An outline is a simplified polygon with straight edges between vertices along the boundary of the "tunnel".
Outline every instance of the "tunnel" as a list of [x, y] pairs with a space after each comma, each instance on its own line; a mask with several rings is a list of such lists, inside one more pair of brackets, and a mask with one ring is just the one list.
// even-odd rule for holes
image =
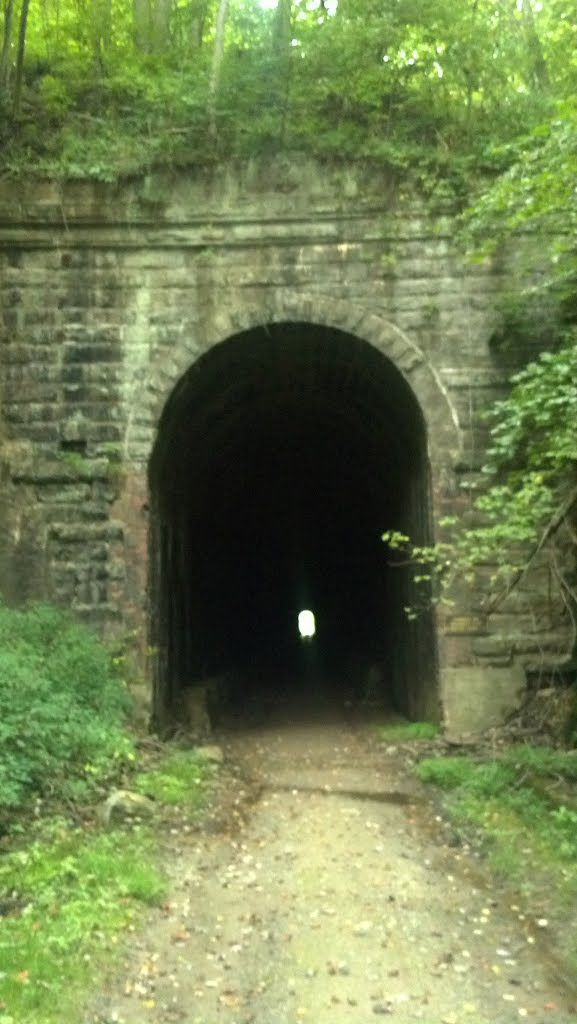
[[[309, 323], [288, 322], [265, 325], [230, 336], [200, 357], [179, 380], [162, 411], [149, 467], [150, 507], [150, 581], [151, 647], [156, 653], [154, 707], [157, 720], [178, 712], [184, 694], [212, 679], [229, 680], [223, 691], [238, 715], [248, 706], [321, 701], [353, 706], [373, 704], [392, 708], [410, 718], [437, 716], [437, 663], [433, 612], [409, 566], [381, 540], [383, 531], [396, 528], [420, 543], [431, 542], [430, 484], [426, 426], [422, 411], [404, 375], [375, 347], [350, 333]], [[298, 616], [305, 608], [314, 614], [315, 636], [303, 639], [298, 632]]]

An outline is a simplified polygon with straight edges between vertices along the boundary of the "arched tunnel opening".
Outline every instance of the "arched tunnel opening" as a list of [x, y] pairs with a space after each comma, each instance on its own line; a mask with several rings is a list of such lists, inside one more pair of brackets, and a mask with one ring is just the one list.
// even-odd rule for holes
[[[410, 386], [393, 363], [369, 343], [337, 329], [293, 322], [268, 325], [242, 332], [218, 344], [191, 366], [176, 386], [163, 411], [150, 464], [151, 519], [150, 564], [151, 643], [157, 654], [154, 707], [157, 724], [178, 715], [184, 698], [210, 680], [227, 680], [220, 694], [240, 711], [255, 701], [264, 707], [284, 702], [307, 704], [314, 700], [387, 705], [410, 718], [437, 716], [437, 672], [434, 616], [427, 602], [415, 619], [405, 610], [415, 604], [413, 573], [382, 541], [383, 530], [397, 529], [423, 544], [431, 541], [430, 485], [425, 419]], [[315, 614], [315, 636], [302, 640], [297, 617], [305, 608]]]

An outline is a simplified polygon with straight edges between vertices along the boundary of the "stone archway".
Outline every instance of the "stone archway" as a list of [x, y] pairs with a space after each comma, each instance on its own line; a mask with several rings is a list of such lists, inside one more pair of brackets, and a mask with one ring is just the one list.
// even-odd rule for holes
[[[433, 487], [452, 469], [461, 452], [463, 437], [458, 413], [435, 365], [412, 339], [391, 321], [363, 305], [319, 293], [306, 293], [296, 289], [267, 287], [262, 294], [247, 296], [237, 291], [228, 293], [226, 307], [222, 309], [211, 306], [204, 311], [193, 331], [187, 326], [178, 345], [169, 354], [163, 349], [157, 354], [149, 353], [148, 381], [139, 397], [141, 417], [155, 424], [159, 423], [167, 402], [181, 379], [200, 358], [227, 338], [269, 324], [277, 324], [285, 322], [308, 323], [350, 334], [365, 341], [393, 363], [410, 385], [426, 421]], [[129, 417], [125, 438], [125, 454], [130, 457], [132, 423]]]
[[[389, 527], [401, 528], [425, 543], [432, 538], [430, 451], [438, 446], [447, 454], [446, 431], [457, 432], [453, 412], [433, 371], [419, 350], [389, 323], [332, 302], [325, 319], [354, 321], [359, 335], [319, 320], [319, 302], [315, 300], [316, 319], [300, 319], [268, 318], [266, 324], [232, 332], [189, 365], [180, 351], [183, 371], [164, 404], [150, 466], [152, 505], [151, 595], [154, 645], [160, 652], [156, 684], [156, 716], [159, 721], [183, 689], [206, 677], [232, 670], [254, 680], [289, 669], [292, 680], [300, 670], [289, 628], [301, 604], [313, 604], [319, 611], [322, 675], [343, 698], [351, 690], [362, 698], [372, 673], [380, 695], [411, 716], [438, 713], [437, 664], [435, 626], [431, 612], [410, 623], [402, 609], [413, 602], [408, 571], [392, 567], [379, 534]], [[434, 430], [429, 425], [423, 404], [429, 406]]]

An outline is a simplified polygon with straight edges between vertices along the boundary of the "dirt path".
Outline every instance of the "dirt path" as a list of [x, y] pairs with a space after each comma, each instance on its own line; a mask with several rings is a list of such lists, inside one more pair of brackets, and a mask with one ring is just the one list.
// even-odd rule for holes
[[[167, 866], [173, 883], [170, 904], [151, 915], [145, 932], [136, 940], [122, 974], [98, 1000], [87, 1021], [164, 1024], [174, 1021], [196, 1024], [364, 1024], [382, 1014], [400, 1023], [422, 1020], [426, 1024], [508, 1024], [525, 1018], [538, 1024], [576, 1020], [540, 952], [539, 930], [482, 882], [473, 860], [446, 846], [418, 786], [397, 758], [377, 747], [367, 729], [327, 723], [263, 729], [225, 739], [227, 763], [239, 765], [244, 779], [251, 778], [257, 798], [243, 826], [215, 834], [173, 834], [167, 840]], [[233, 783], [242, 795], [243, 781]]]

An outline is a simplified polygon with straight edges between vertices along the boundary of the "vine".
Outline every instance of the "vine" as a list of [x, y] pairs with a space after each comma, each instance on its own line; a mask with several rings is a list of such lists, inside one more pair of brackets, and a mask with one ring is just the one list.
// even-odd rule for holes
[[557, 352], [545, 352], [513, 377], [510, 396], [496, 403], [490, 412], [492, 442], [483, 471], [487, 486], [472, 505], [481, 525], [459, 529], [456, 519], [444, 520], [439, 526], [452, 528], [452, 540], [425, 547], [414, 544], [410, 537], [392, 529], [383, 534], [382, 540], [414, 567], [413, 582], [431, 587], [433, 602], [451, 604], [451, 590], [458, 577], [472, 585], [480, 568], [490, 567], [491, 592], [484, 605], [485, 614], [493, 613], [523, 579], [539, 557], [544, 555], [572, 627], [574, 641], [577, 635], [577, 332], [572, 330]]

